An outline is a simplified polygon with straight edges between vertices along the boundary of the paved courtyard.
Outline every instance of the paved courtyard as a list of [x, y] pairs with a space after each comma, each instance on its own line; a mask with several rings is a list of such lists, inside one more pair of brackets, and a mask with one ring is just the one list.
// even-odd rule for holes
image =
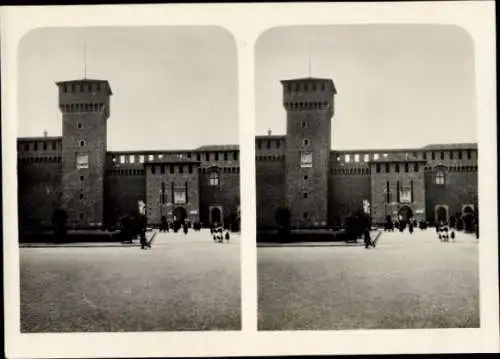
[[438, 240], [434, 230], [421, 231], [417, 229], [412, 236], [407, 232], [382, 233], [375, 249], [366, 249], [361, 246], [327, 246], [258, 248], [259, 306], [259, 330], [299, 330], [441, 328], [479, 327], [478, 242], [474, 236], [458, 232], [456, 242], [443, 243]]
[[239, 235], [233, 234], [229, 243], [215, 243], [207, 230], [191, 232], [186, 236], [182, 233], [164, 233], [155, 235], [152, 250], [142, 250], [137, 247], [70, 247], [48, 248], [20, 248], [21, 318], [21, 331], [26, 332], [69, 332], [160, 331], [241, 330], [240, 254]]

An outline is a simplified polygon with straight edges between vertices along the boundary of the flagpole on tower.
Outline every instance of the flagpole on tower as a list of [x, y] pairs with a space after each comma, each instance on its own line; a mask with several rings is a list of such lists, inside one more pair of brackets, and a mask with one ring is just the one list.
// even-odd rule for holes
[[86, 51], [86, 44], [84, 44], [83, 53], [83, 79], [86, 79], [87, 66]]

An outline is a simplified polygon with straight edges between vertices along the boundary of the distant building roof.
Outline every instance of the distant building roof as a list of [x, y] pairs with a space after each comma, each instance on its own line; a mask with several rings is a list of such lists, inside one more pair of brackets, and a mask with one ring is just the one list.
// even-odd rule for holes
[[109, 81], [105, 80], [91, 79], [78, 79], [76, 80], [72, 80], [62, 81], [56, 82], [57, 87], [58, 86], [62, 84], [81, 83], [102, 83], [106, 84], [106, 88], [108, 89], [108, 94], [111, 95], [113, 94], [111, 88]]
[[60, 136], [39, 136], [35, 137], [18, 137], [17, 140], [20, 141], [58, 141], [62, 140], [62, 137]]
[[476, 149], [477, 147], [477, 143], [453, 143], [449, 144], [430, 144], [423, 147], [421, 148], [430, 149], [469, 149], [471, 148]]
[[197, 151], [234, 151], [239, 150], [239, 146], [237, 145], [204, 145], [206, 146], [202, 146], [195, 149]]

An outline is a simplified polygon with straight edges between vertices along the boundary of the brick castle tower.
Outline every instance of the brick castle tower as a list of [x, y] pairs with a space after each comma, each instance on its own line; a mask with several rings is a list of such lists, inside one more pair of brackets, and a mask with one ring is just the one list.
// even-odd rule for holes
[[300, 226], [319, 225], [326, 225], [328, 218], [328, 183], [331, 140], [331, 121], [334, 111], [334, 97], [336, 90], [333, 81], [329, 79], [313, 78], [305, 78], [282, 81], [283, 89], [283, 104], [287, 112], [287, 126], [285, 172], [285, 199], [286, 207], [291, 211], [291, 224]]
[[68, 217], [67, 226], [75, 228], [83, 228], [103, 225], [104, 178], [105, 162], [107, 147], [107, 120], [110, 114], [110, 98], [112, 92], [108, 81], [83, 79], [71, 81], [58, 82], [59, 94], [59, 107], [62, 113], [62, 207], [66, 212]]

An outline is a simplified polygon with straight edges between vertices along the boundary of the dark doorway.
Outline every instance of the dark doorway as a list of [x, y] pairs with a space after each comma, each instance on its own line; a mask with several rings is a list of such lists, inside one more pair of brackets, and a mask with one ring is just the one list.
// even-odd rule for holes
[[447, 222], [447, 210], [445, 207], [441, 206], [439, 206], [438, 208], [437, 206], [436, 213], [437, 221], [440, 222]]
[[221, 212], [219, 208], [217, 207], [215, 207], [211, 209], [211, 220], [212, 224], [216, 223], [220, 224], [222, 223], [221, 218]]
[[186, 210], [182, 207], [178, 207], [174, 209], [174, 231], [177, 232], [183, 224], [184, 224], [187, 217], [187, 215]]
[[469, 233], [474, 232], [474, 213], [473, 209], [470, 206], [466, 206], [463, 211], [463, 222], [465, 231]]
[[411, 208], [407, 206], [402, 206], [404, 207], [401, 207], [398, 213], [398, 219], [401, 215], [401, 220], [404, 222], [408, 222], [413, 216], [413, 212]]

